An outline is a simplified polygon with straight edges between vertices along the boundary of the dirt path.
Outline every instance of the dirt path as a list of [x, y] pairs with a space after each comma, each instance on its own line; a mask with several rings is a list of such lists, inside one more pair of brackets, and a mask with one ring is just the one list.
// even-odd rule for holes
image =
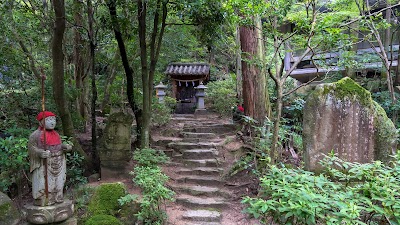
[[196, 118], [192, 115], [175, 115], [169, 128], [162, 134], [154, 137], [154, 148], [163, 150], [171, 156], [171, 162], [162, 168], [171, 179], [168, 185], [176, 192], [175, 201], [167, 204], [165, 209], [168, 215], [168, 224], [173, 225], [249, 225], [260, 224], [255, 220], [250, 220], [243, 212], [243, 206], [240, 202], [242, 196], [249, 194], [253, 180], [249, 174], [243, 174], [234, 178], [225, 175], [239, 154], [240, 143], [235, 136], [236, 126], [213, 115], [200, 118]]

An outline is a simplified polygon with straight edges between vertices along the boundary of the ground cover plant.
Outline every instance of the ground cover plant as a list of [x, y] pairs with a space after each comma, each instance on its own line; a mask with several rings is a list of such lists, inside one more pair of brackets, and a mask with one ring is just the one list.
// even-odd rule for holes
[[247, 205], [246, 212], [254, 217], [259, 218], [262, 223], [267, 224], [275, 223], [296, 225], [329, 224], [400, 224], [400, 154], [398, 154], [388, 166], [378, 161], [372, 163], [364, 164], [345, 162], [333, 155], [325, 158], [321, 163], [326, 168], [324, 172], [318, 174], [300, 169], [291, 169], [274, 165], [270, 166], [265, 175], [260, 178], [260, 193], [256, 198], [245, 197], [242, 202]]
[[[169, 189], [165, 186], [168, 178], [161, 170], [158, 164], [168, 162], [168, 157], [163, 152], [159, 152], [153, 149], [145, 148], [135, 152], [133, 157], [137, 164], [131, 174], [134, 175], [133, 181], [137, 186], [141, 188], [141, 197], [139, 201], [139, 210], [136, 214], [138, 220], [143, 222], [146, 225], [161, 225], [167, 218], [166, 214], [162, 211], [161, 206], [162, 203], [167, 200], [173, 200], [174, 192]], [[130, 194], [120, 198], [119, 202], [123, 205], [139, 197]]]

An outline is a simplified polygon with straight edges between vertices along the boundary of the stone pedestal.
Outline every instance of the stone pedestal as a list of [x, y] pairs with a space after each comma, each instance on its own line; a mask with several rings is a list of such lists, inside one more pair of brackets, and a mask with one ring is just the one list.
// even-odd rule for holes
[[74, 208], [72, 201], [66, 199], [63, 203], [49, 206], [36, 206], [31, 203], [26, 204], [23, 208], [22, 211], [24, 217], [29, 224], [50, 224], [57, 223], [57, 225], [74, 225], [78, 224], [75, 218], [73, 218]]

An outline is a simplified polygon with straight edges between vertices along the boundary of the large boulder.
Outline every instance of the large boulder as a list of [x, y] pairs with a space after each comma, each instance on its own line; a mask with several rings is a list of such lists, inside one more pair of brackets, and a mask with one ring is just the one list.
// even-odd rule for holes
[[318, 85], [308, 98], [304, 110], [303, 127], [304, 157], [306, 169], [314, 171], [321, 169], [319, 162], [323, 157], [333, 151], [342, 159], [351, 162], [367, 163], [376, 160], [380, 160], [386, 162], [390, 160], [390, 156], [395, 154], [397, 135], [396, 128], [383, 109], [379, 104], [372, 100], [370, 92], [360, 86], [350, 78], [346, 77], [335, 83]]
[[0, 224], [14, 225], [18, 224], [21, 218], [21, 216], [18, 210], [13, 204], [12, 200], [5, 194], [1, 192], [0, 193]]

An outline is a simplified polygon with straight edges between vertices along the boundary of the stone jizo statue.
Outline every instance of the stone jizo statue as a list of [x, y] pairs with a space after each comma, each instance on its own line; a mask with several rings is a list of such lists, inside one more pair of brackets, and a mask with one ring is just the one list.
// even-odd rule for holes
[[40, 206], [53, 205], [57, 203], [62, 203], [64, 200], [63, 193], [63, 189], [66, 179], [66, 162], [65, 151], [70, 151], [73, 146], [66, 144], [62, 144], [60, 136], [54, 129], [56, 125], [56, 115], [48, 111], [38, 113], [37, 119], [39, 122], [39, 127], [30, 135], [28, 147], [30, 160], [30, 171], [32, 178], [32, 193], [34, 201], [34, 205]]

